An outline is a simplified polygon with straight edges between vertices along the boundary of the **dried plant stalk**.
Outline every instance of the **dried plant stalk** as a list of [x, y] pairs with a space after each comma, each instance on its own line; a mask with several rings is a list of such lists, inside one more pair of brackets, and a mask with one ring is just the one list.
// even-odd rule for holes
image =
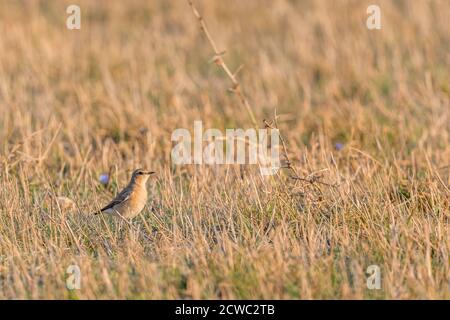
[[[199, 22], [200, 28], [210, 44], [214, 52], [214, 55], [212, 61], [222, 68], [231, 81], [233, 86], [229, 90], [237, 95], [241, 103], [246, 109], [254, 127], [257, 128], [257, 122], [250, 104], [242, 91], [241, 86], [236, 77], [236, 74], [242, 69], [242, 65], [237, 69], [235, 73], [232, 73], [223, 58], [225, 51], [219, 51], [219, 50], [207, 27], [204, 19], [195, 6], [192, 0], [186, 0], [191, 8], [193, 13]], [[289, 156], [285, 140], [281, 134], [279, 136], [282, 143], [282, 150], [285, 161], [283, 168], [290, 170], [292, 174], [291, 178], [298, 181], [301, 181], [313, 184], [317, 183], [328, 186], [336, 186], [320, 181], [320, 177], [314, 175], [310, 178], [301, 177], [298, 173], [294, 166], [293, 167]], [[263, 120], [266, 128], [275, 129], [279, 130], [277, 121], [277, 117], [275, 114], [275, 119], [272, 121]]]
[[230, 90], [237, 95], [241, 103], [246, 109], [249, 116], [254, 126], [257, 127], [257, 122], [251, 107], [241, 88], [239, 83], [235, 75], [242, 69], [242, 66], [237, 69], [235, 73], [232, 73], [223, 58], [225, 51], [219, 51], [217, 47], [206, 26], [206, 24], [203, 18], [195, 7], [192, 0], [187, 0], [194, 14], [198, 20], [200, 25], [200, 28], [206, 37], [210, 44], [214, 52], [214, 56], [212, 60], [214, 62], [223, 69], [226, 74], [230, 79], [232, 83]]

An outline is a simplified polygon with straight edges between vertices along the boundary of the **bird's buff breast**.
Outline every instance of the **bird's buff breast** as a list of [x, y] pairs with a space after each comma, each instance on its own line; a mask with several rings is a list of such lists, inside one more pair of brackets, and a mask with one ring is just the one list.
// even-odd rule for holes
[[127, 218], [132, 218], [138, 215], [144, 208], [147, 201], [147, 192], [145, 188], [141, 188], [133, 193], [128, 200], [120, 204], [113, 207], [111, 211], [112, 214], [116, 214], [119, 213], [122, 217]]

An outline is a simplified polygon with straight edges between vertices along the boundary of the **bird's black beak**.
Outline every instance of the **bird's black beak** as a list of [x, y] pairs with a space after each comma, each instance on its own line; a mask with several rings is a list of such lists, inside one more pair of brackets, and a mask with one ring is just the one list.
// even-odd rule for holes
[[146, 171], [145, 174], [149, 175], [153, 175], [157, 173], [153, 171]]

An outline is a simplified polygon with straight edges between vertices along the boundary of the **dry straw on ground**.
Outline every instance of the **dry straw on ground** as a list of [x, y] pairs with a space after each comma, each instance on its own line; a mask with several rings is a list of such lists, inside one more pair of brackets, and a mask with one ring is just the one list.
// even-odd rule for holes
[[[78, 1], [82, 11], [82, 29], [76, 32], [65, 29], [66, 8], [72, 1], [46, 1], [0, 1], [0, 247], [0, 298], [439, 298], [450, 298], [449, 281], [450, 133], [449, 79], [450, 59], [448, 22], [450, 11], [447, 1], [378, 1], [382, 9], [382, 30], [370, 31], [365, 27], [366, 9], [371, 1], [195, 1], [218, 48], [227, 48], [226, 59], [231, 71], [245, 65], [238, 78], [251, 104], [254, 122], [237, 99], [227, 93], [229, 77], [206, 62], [212, 54], [186, 1]], [[293, 180], [287, 171], [272, 179], [262, 179], [255, 167], [242, 174], [236, 166], [171, 166], [171, 132], [178, 127], [192, 129], [194, 120], [201, 120], [207, 128], [250, 128], [272, 118], [276, 109], [278, 125], [288, 146], [289, 157], [300, 177], [338, 184], [334, 187]], [[102, 217], [88, 215], [127, 182], [130, 170], [139, 166], [159, 172], [158, 181], [148, 187], [151, 198], [145, 211], [130, 225]], [[366, 286], [366, 267], [377, 264], [382, 272], [382, 289], [370, 291]], [[75, 264], [81, 268], [81, 289], [68, 291], [65, 282], [67, 266]], [[58, 197], [66, 197], [75, 201], [68, 214], [58, 203]], [[109, 171], [111, 179], [106, 186], [98, 182], [98, 175]]]

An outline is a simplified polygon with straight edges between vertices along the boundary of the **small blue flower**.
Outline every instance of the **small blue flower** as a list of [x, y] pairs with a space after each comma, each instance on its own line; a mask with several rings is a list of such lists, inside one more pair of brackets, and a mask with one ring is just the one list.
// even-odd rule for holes
[[101, 184], [106, 185], [108, 184], [109, 180], [109, 175], [107, 174], [102, 174], [99, 176], [99, 180]]
[[335, 149], [338, 151], [342, 150], [345, 146], [343, 143], [338, 142], [336, 143], [335, 144]]

